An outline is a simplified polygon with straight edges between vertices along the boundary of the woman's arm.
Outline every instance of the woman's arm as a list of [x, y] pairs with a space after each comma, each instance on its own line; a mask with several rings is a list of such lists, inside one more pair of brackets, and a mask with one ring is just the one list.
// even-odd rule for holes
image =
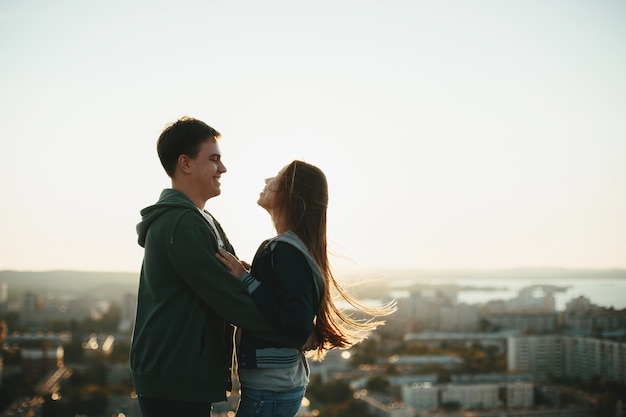
[[235, 276], [239, 277], [243, 281], [256, 305], [266, 316], [273, 323], [304, 344], [313, 332], [314, 328], [313, 322], [317, 303], [313, 281], [314, 277], [310, 266], [305, 257], [298, 249], [287, 243], [279, 242], [271, 252], [273, 272], [272, 282], [271, 286], [256, 280], [232, 254], [222, 250], [216, 255], [220, 262]]

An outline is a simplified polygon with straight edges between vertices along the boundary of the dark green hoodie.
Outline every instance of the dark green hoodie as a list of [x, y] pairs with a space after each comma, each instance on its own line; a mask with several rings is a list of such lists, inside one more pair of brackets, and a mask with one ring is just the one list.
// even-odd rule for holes
[[[139, 284], [137, 310], [130, 355], [130, 364], [136, 392], [147, 397], [196, 402], [216, 402], [225, 400], [230, 382], [232, 355], [232, 324], [251, 331], [262, 338], [297, 346], [263, 317], [250, 298], [243, 284], [226, 270], [216, 258], [217, 241], [211, 227], [197, 207], [181, 192], [166, 188], [156, 204], [141, 210], [142, 220], [137, 226], [139, 244], [145, 249]], [[226, 249], [235, 254], [220, 225], [216, 222]]]

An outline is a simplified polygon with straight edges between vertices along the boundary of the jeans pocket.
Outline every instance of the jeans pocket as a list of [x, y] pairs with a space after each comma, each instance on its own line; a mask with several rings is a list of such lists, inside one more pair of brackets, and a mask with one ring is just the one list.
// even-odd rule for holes
[[305, 388], [301, 388], [286, 392], [276, 392], [243, 388], [241, 394], [240, 400], [235, 417], [294, 417], [299, 410], [301, 406]]
[[274, 402], [273, 417], [293, 417], [297, 413], [300, 408], [302, 401], [301, 399], [293, 399], [291, 400], [279, 400]]

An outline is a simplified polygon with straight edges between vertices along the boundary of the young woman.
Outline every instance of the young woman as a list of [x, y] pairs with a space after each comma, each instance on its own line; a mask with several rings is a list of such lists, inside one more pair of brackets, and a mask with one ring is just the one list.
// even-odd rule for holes
[[[347, 348], [361, 341], [373, 330], [384, 323], [375, 319], [380, 316], [388, 315], [395, 311], [395, 304], [390, 304], [380, 308], [367, 308], [343, 290], [334, 279], [328, 260], [326, 230], [328, 191], [326, 177], [319, 168], [301, 161], [294, 161], [282, 169], [276, 176], [265, 180], [266, 185], [257, 202], [270, 214], [277, 236], [262, 243], [253, 260], [250, 271], [235, 257], [222, 249], [216, 256], [231, 273], [241, 279], [258, 308], [272, 321], [313, 352], [316, 359], [321, 360], [327, 351], [333, 348]], [[256, 338], [248, 332], [242, 331], [237, 334], [237, 352], [239, 379], [241, 384], [241, 398], [237, 412], [237, 417], [277, 417], [294, 416], [298, 411], [308, 383], [309, 369], [303, 351]], [[333, 295], [339, 295], [357, 310], [368, 315], [369, 319], [357, 320], [340, 310], [333, 302]]]

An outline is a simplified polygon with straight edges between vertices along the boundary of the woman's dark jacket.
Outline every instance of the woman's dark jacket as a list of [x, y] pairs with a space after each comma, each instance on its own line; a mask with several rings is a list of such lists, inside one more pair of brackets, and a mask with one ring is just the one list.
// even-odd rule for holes
[[[308, 252], [305, 246], [294, 232], [286, 232], [264, 242], [255, 254], [250, 273], [242, 278], [256, 305], [270, 321], [278, 326], [291, 338], [304, 344], [314, 329], [314, 319], [317, 314], [321, 295], [324, 290], [324, 282], [319, 268]], [[294, 366], [300, 358], [300, 350], [287, 347], [283, 344], [262, 339], [244, 330], [238, 343], [238, 365], [243, 368], [285, 368]]]

